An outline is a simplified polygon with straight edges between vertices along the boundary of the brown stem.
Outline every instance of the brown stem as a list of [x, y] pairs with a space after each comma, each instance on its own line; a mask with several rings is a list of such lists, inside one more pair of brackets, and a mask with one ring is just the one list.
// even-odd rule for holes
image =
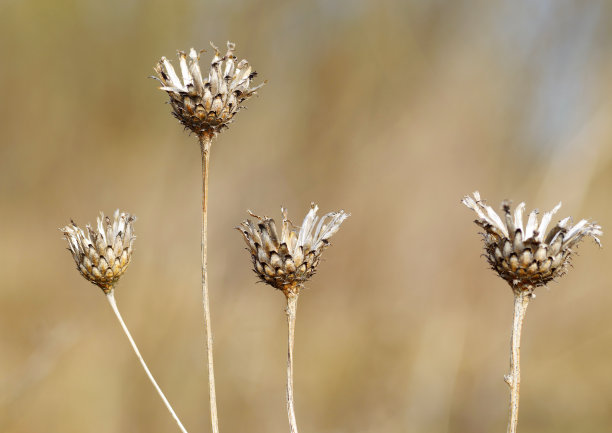
[[287, 306], [286, 310], [288, 326], [288, 349], [287, 372], [287, 387], [286, 391], [288, 419], [291, 433], [298, 433], [297, 425], [295, 415], [293, 391], [293, 362], [294, 340], [296, 314], [298, 298], [298, 294], [290, 292], [286, 292]]
[[202, 290], [204, 314], [204, 322], [206, 335], [207, 357], [209, 388], [210, 409], [212, 429], [213, 433], [219, 433], [216, 398], [213, 356], [213, 341], [210, 314], [207, 274], [207, 219], [208, 179], [210, 152], [212, 141], [212, 135], [204, 134], [200, 137], [200, 142], [202, 161], [202, 177], [203, 181], [202, 212], [201, 247], [202, 257]]
[[511, 341], [510, 372], [505, 378], [506, 383], [510, 386], [510, 394], [509, 417], [507, 433], [516, 433], [517, 429], [519, 405], [520, 387], [520, 344], [522, 327], [527, 308], [532, 295], [531, 290], [518, 289], [514, 291], [514, 311]]

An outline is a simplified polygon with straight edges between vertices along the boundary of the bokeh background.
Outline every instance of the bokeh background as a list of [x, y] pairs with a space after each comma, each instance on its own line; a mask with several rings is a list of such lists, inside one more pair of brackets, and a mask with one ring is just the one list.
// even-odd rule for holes
[[[0, 191], [0, 431], [7, 433], [169, 432], [178, 430], [145, 377], [100, 290], [80, 277], [58, 229], [73, 219], [80, 224], [94, 222], [97, 212], [122, 208], [137, 215], [135, 255], [116, 292], [119, 306], [154, 374], [190, 432], [210, 432], [200, 291], [200, 161], [198, 143], [171, 117], [166, 95], [147, 77], [162, 54], [173, 59], [177, 49], [208, 48], [208, 42], [236, 41], [238, 58], [247, 58], [267, 84], [213, 145], [211, 164], [209, 270], [221, 432], [287, 432], [284, 398], [286, 337], [283, 295], [255, 281], [241, 235], [232, 229], [247, 216], [246, 210], [278, 217], [283, 204], [299, 222], [313, 200], [325, 211], [343, 208], [352, 214], [337, 235], [299, 304], [296, 340], [296, 399], [298, 424], [303, 432], [336, 433], [487, 433], [506, 429], [508, 391], [502, 377], [507, 371], [513, 294], [486, 266], [473, 213], [459, 203], [463, 196], [477, 189], [495, 208], [505, 197], [546, 211], [562, 200], [560, 216], [591, 217], [612, 231], [612, 3], [605, 1], [399, 1], [137, 1], [3, 0], [0, 4], [1, 93], [0, 114]], [[606, 234], [600, 251], [591, 240], [583, 243], [568, 276], [539, 290], [525, 322], [520, 432], [609, 432], [612, 424], [612, 297], [611, 254]], [[204, 70], [211, 53], [202, 56]]]

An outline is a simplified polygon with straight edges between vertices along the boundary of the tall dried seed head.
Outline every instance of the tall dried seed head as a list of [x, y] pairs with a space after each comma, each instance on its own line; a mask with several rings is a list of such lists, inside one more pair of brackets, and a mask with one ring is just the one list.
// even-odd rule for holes
[[179, 51], [179, 59], [182, 81], [176, 73], [171, 63], [163, 56], [154, 69], [162, 85], [161, 89], [168, 93], [174, 116], [185, 126], [200, 137], [205, 135], [213, 137], [232, 122], [235, 114], [244, 107], [242, 103], [252, 96], [264, 83], [251, 88], [251, 81], [256, 75], [247, 61], [243, 59], [238, 63], [234, 54], [235, 44], [228, 42], [226, 54], [222, 57], [217, 47], [210, 43], [215, 52], [208, 75], [203, 77], [199, 65], [199, 53], [192, 48], [187, 56], [186, 52]]
[[126, 270], [131, 260], [133, 242], [135, 238], [133, 234], [133, 223], [136, 218], [128, 213], [121, 213], [117, 209], [112, 220], [101, 213], [97, 220], [97, 229], [93, 229], [87, 224], [84, 231], [73, 222], [61, 229], [69, 245], [68, 249], [72, 255], [79, 271], [87, 280], [101, 288], [105, 293], [109, 293], [121, 276]]
[[251, 256], [255, 272], [262, 281], [286, 293], [298, 294], [304, 283], [314, 274], [322, 253], [329, 244], [329, 238], [338, 231], [341, 224], [350, 215], [343, 211], [333, 212], [317, 217], [318, 206], [312, 204], [310, 210], [304, 219], [301, 227], [296, 227], [289, 221], [286, 209], [281, 208], [283, 218], [279, 234], [274, 220], [267, 217], [260, 217], [248, 212], [259, 221], [245, 220], [237, 229], [241, 231]]
[[482, 201], [478, 192], [474, 192], [473, 197], [467, 196], [461, 202], [477, 213], [478, 217], [474, 222], [484, 229], [483, 238], [487, 260], [493, 269], [516, 290], [533, 291], [536, 287], [545, 285], [550, 281], [565, 274], [575, 247], [584, 237], [590, 236], [601, 246], [599, 238], [603, 233], [599, 225], [584, 219], [572, 226], [571, 217], [564, 218], [551, 229], [546, 232], [554, 214], [560, 209], [561, 202], [550, 211], [544, 214], [539, 223], [537, 217], [538, 211], [534, 210], [529, 214], [526, 226], [523, 225], [523, 216], [525, 209], [525, 203], [520, 203], [512, 213], [509, 203], [505, 200], [502, 204], [503, 217], [499, 216], [493, 209]]

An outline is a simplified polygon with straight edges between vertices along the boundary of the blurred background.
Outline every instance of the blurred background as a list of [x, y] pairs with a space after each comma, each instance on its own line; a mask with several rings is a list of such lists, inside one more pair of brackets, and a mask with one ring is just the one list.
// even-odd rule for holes
[[[98, 212], [119, 208], [137, 214], [135, 255], [116, 292], [119, 307], [153, 373], [190, 432], [210, 432], [200, 287], [200, 156], [197, 142], [171, 117], [166, 95], [149, 76], [161, 55], [174, 59], [177, 50], [236, 41], [238, 59], [247, 58], [267, 84], [213, 145], [209, 205], [209, 272], [221, 432], [286, 432], [285, 392], [286, 328], [283, 295], [256, 281], [241, 235], [232, 228], [247, 216], [246, 209], [278, 218], [282, 204], [298, 224], [314, 200], [324, 212], [342, 208], [352, 214], [339, 231], [299, 303], [296, 336], [296, 409], [300, 431], [326, 433], [487, 433], [506, 429], [508, 392], [503, 376], [507, 371], [513, 293], [487, 266], [473, 213], [459, 203], [463, 196], [477, 189], [494, 208], [505, 198], [547, 211], [562, 199], [559, 217], [594, 218], [608, 234], [612, 228], [612, 55], [612, 3], [605, 1], [424, 1], [420, 0], [282, 1], [86, 1], [4, 0], [0, 2], [1, 95], [0, 114], [0, 240], [0, 431], [7, 433], [150, 432], [178, 431], [141, 369], [100, 290], [80, 277], [58, 229], [73, 219], [81, 225], [94, 222]], [[569, 275], [538, 292], [528, 311], [523, 337], [520, 432], [609, 432], [612, 424], [612, 301], [609, 241], [604, 234], [602, 251], [590, 239], [583, 243]], [[212, 53], [201, 56], [204, 71]]]

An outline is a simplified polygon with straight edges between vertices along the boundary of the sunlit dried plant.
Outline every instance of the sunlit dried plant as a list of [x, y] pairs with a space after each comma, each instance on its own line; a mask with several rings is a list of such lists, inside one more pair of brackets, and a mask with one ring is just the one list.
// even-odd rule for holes
[[110, 305], [149, 379], [182, 432], [186, 433], [185, 429], [149, 370], [128, 329], [118, 309], [114, 295], [114, 288], [119, 279], [125, 272], [131, 260], [134, 239], [133, 228], [134, 216], [116, 210], [113, 220], [101, 213], [97, 220], [97, 229], [93, 228], [87, 224], [84, 231], [73, 222], [61, 229], [69, 245], [68, 249], [71, 253], [79, 271], [83, 277], [103, 290]]
[[214, 374], [212, 330], [211, 326], [207, 276], [207, 216], [208, 178], [210, 151], [213, 139], [234, 120], [236, 113], [244, 107], [243, 103], [253, 95], [265, 83], [252, 87], [252, 81], [256, 74], [246, 60], [237, 61], [234, 54], [235, 44], [228, 42], [226, 54], [222, 56], [219, 50], [211, 43], [215, 53], [207, 76], [202, 75], [199, 64], [199, 53], [192, 48], [187, 56], [186, 52], [179, 51], [179, 61], [182, 80], [178, 76], [170, 62], [163, 56], [154, 69], [162, 85], [160, 89], [167, 92], [174, 115], [183, 126], [197, 135], [201, 147], [203, 188], [202, 203], [202, 288], [207, 351], [211, 419], [213, 433], [219, 433], [218, 423]]
[[293, 393], [293, 354], [295, 323], [298, 297], [306, 282], [315, 272], [323, 250], [329, 246], [329, 238], [338, 231], [341, 224], [349, 215], [342, 211], [329, 213], [321, 217], [317, 217], [318, 206], [312, 204], [310, 210], [304, 219], [301, 227], [296, 227], [289, 221], [286, 209], [281, 209], [283, 216], [280, 234], [277, 230], [275, 221], [268, 217], [261, 217], [249, 212], [257, 221], [245, 220], [237, 229], [241, 231], [250, 253], [255, 272], [262, 281], [283, 292], [287, 300], [288, 340], [287, 383], [287, 410], [291, 433], [297, 433]]
[[111, 292], [114, 286], [126, 270], [131, 260], [133, 242], [135, 238], [132, 231], [132, 225], [135, 218], [129, 214], [121, 213], [117, 210], [112, 221], [101, 213], [97, 220], [97, 231], [87, 224], [85, 232], [73, 222], [61, 229], [69, 245], [69, 249], [82, 276], [92, 283], [98, 286], [107, 294]]
[[560, 203], [544, 215], [539, 223], [537, 217], [538, 211], [534, 210], [529, 215], [526, 226], [522, 223], [526, 203], [520, 203], [513, 212], [507, 200], [502, 203], [503, 219], [489, 206], [482, 201], [478, 192], [474, 192], [473, 197], [467, 196], [461, 202], [477, 213], [478, 219], [474, 222], [484, 229], [483, 237], [486, 257], [493, 270], [502, 278], [510, 284], [514, 294], [514, 313], [511, 342], [510, 374], [504, 377], [510, 388], [510, 412], [507, 433], [515, 433], [518, 421], [520, 378], [520, 341], [522, 326], [529, 300], [534, 296], [534, 290], [565, 274], [576, 246], [584, 237], [591, 236], [599, 246], [602, 233], [601, 226], [584, 219], [572, 226], [570, 217], [563, 219], [547, 232], [553, 216], [562, 207]]
[[163, 85], [160, 89], [168, 93], [174, 116], [188, 129], [195, 133], [199, 137], [203, 135], [214, 136], [229, 125], [238, 111], [244, 108], [243, 102], [253, 96], [264, 83], [251, 87], [251, 81], [257, 75], [245, 59], [237, 62], [234, 54], [235, 44], [228, 42], [226, 54], [222, 57], [218, 48], [211, 43], [215, 52], [208, 75], [203, 77], [199, 65], [199, 53], [192, 48], [187, 56], [186, 52], [179, 51], [179, 60], [182, 79], [178, 76], [170, 62], [164, 56], [154, 68], [158, 79]]

